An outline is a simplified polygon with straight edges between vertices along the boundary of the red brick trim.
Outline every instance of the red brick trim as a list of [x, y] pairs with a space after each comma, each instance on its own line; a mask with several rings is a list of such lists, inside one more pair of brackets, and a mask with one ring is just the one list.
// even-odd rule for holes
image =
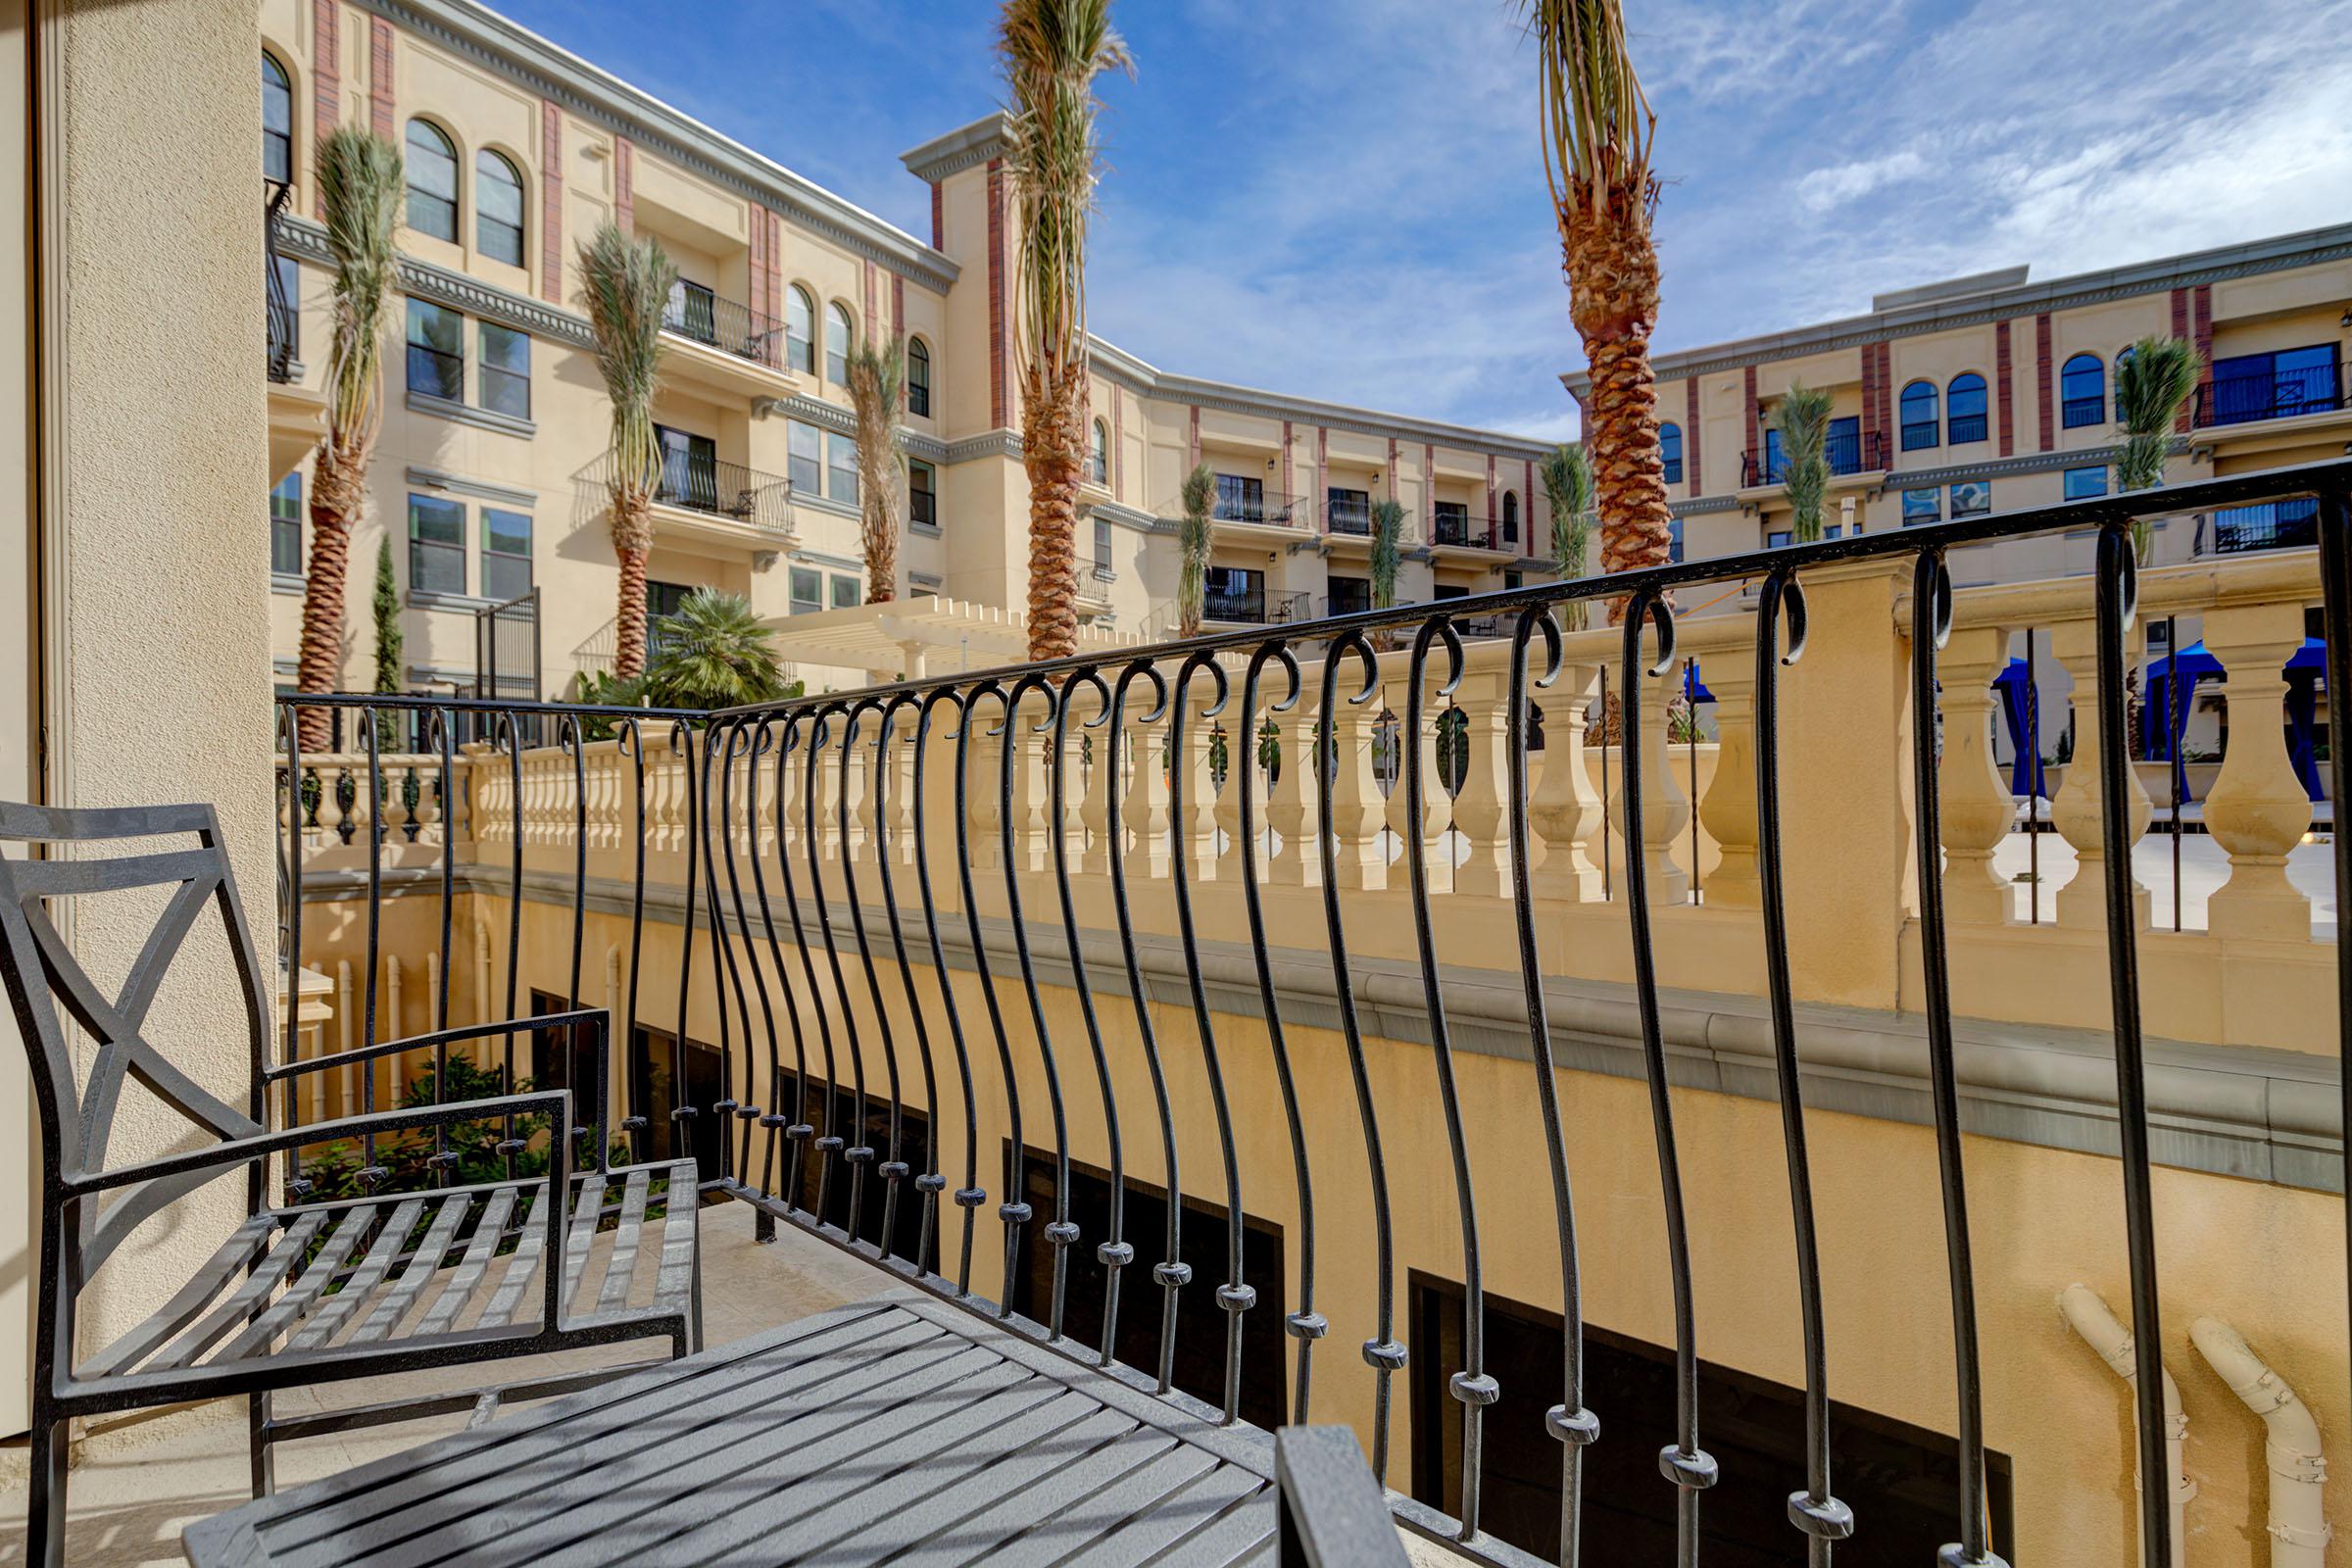
[[2198, 362], [2198, 391], [2191, 403], [2178, 417], [2176, 428], [2183, 433], [2189, 429], [2195, 409], [2207, 401], [2213, 377], [2211, 365], [2213, 328], [2210, 284], [2195, 287], [2193, 299], [2193, 331], [2191, 340]]
[[931, 181], [929, 187], [930, 196], [931, 245], [934, 250], [944, 250], [944, 209], [942, 185], [937, 181]]
[[624, 137], [616, 137], [614, 161], [615, 172], [615, 220], [623, 233], [633, 235], [633, 171], [634, 153], [633, 144]]
[[1744, 403], [1743, 407], [1744, 452], [1749, 471], [1754, 468], [1758, 453], [1760, 438], [1760, 406], [1757, 368], [1751, 365], [1744, 370]]
[[396, 140], [394, 99], [394, 34], [390, 22], [379, 17], [370, 19], [369, 79], [370, 99], [370, 125], [376, 134], [390, 140]]
[[549, 301], [561, 301], [563, 294], [564, 239], [563, 118], [561, 108], [552, 100], [542, 100], [542, 293]]
[[1425, 540], [1434, 538], [1435, 479], [1434, 444], [1425, 443], [1423, 472]]
[[[317, 168], [317, 152], [339, 124], [340, 114], [339, 0], [314, 0], [313, 9], [315, 37], [312, 70], [314, 85], [314, 122], [313, 170]], [[321, 220], [325, 216], [323, 193], [314, 176], [314, 211]]]
[[1999, 454], [2006, 458], [2014, 452], [2014, 411], [2012, 330], [2010, 321], [2004, 319], [1996, 322], [1996, 388]]
[[[783, 252], [785, 230], [782, 217], [775, 212], [761, 209], [759, 220], [766, 228], [766, 291], [770, 319], [781, 324], [786, 315]], [[770, 332], [767, 342], [768, 364], [783, 366], [786, 349], [781, 330]]]
[[2035, 317], [2038, 449], [2045, 452], [2053, 450], [2055, 445], [2053, 368], [2053, 339], [2052, 317], [2044, 311]]
[[895, 272], [891, 276], [891, 314], [893, 341], [897, 345], [903, 345], [906, 334], [905, 299], [905, 277]]
[[1877, 445], [1874, 439], [1880, 431], [1878, 343], [1862, 345], [1860, 353], [1861, 396], [1861, 432], [1866, 467], [1868, 464], [1867, 454]]
[[1492, 454], [1488, 454], [1486, 466], [1488, 538], [1491, 547], [1495, 541], [1498, 524], [1497, 506], [1496, 458]]
[[1294, 432], [1293, 421], [1286, 419], [1283, 424], [1282, 476], [1282, 495], [1280, 505], [1287, 507], [1295, 506], [1293, 457], [1293, 442]]
[[1399, 443], [1395, 437], [1390, 437], [1387, 444], [1388, 457], [1386, 466], [1387, 498], [1395, 501], [1396, 493], [1396, 471]]
[[1526, 530], [1522, 542], [1522, 556], [1535, 556], [1536, 530], [1535, 482], [1532, 459], [1525, 461], [1521, 497], [1523, 516]]
[[[1702, 475], [1701, 471], [1699, 389], [1697, 378], [1687, 380], [1687, 416], [1684, 434], [1687, 483], [1690, 495], [1695, 497], [1702, 493]], [[1531, 461], [1529, 493], [1526, 503], [1531, 520], [1533, 516], [1533, 485]]]
[[1007, 359], [1004, 240], [1005, 236], [1004, 160], [992, 158], [987, 165], [987, 247], [990, 327], [991, 426], [1002, 428], [1006, 422], [1006, 388]]
[[1114, 383], [1111, 390], [1112, 429], [1112, 447], [1110, 457], [1110, 480], [1115, 493], [1119, 493], [1123, 474], [1123, 418], [1124, 397]]
[[879, 294], [878, 268], [872, 260], [866, 260], [863, 269], [863, 296], [864, 331], [868, 344], [876, 340], [878, 330]]
[[1894, 397], [1892, 382], [1890, 344], [1883, 342], [1877, 345], [1879, 420], [1881, 428], [1891, 433], [1894, 421]]
[[766, 258], [767, 230], [764, 210], [755, 204], [750, 210], [749, 224], [747, 306], [754, 319], [754, 332], [760, 331], [759, 322], [771, 315], [766, 292]]

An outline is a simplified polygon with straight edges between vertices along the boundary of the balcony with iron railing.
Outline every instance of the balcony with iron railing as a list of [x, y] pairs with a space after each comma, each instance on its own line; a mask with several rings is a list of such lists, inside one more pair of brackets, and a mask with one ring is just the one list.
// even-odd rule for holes
[[286, 182], [265, 180], [266, 337], [266, 371], [269, 381], [281, 384], [293, 379], [293, 365], [299, 353], [299, 316], [295, 300], [287, 285], [280, 250], [281, 223], [290, 202], [291, 188]]
[[[2106, 1561], [2127, 1541], [2167, 1561], [2173, 1487], [2131, 1487], [2131, 1455], [2166, 1474], [2168, 1412], [2105, 1367], [2158, 1388], [2189, 1315], [2226, 1319], [2324, 1409], [2352, 1376], [2340, 1297], [2338, 927], [2318, 889], [2336, 848], [2302, 843], [2352, 764], [2268, 673], [2300, 656], [2307, 605], [2325, 599], [2328, 687], [2352, 690], [2349, 463], [1357, 614], [688, 716], [353, 697], [342, 706], [432, 710], [417, 751], [280, 757], [288, 928], [307, 968], [453, 976], [494, 1015], [528, 987], [566, 1003], [588, 990], [641, 1023], [599, 1112], [643, 1159], [694, 1154], [710, 1195], [748, 1206], [765, 1233], [849, 1253], [875, 1282], [1017, 1341], [1055, 1387], [1186, 1416], [1234, 1464], [1271, 1475], [1269, 1428], [1319, 1419], [1350, 1426], [1397, 1522], [1489, 1565], [1584, 1560], [1802, 1558], [1826, 1520], [1901, 1561]], [[2281, 705], [2278, 724], [2234, 713], [2212, 785], [2193, 803], [2126, 750], [2155, 667], [2131, 626], [2159, 623], [2230, 669], [2230, 703]], [[2216, 512], [2314, 497], [2328, 569], [2307, 549], [2135, 571], [2127, 524], [2135, 513]], [[2269, 1480], [2252, 1418], [2189, 1392], [2222, 1437], [2198, 1473], [2197, 1527], [2259, 1534]], [[1954, 591], [1946, 551], [2088, 529], [2099, 542], [2089, 576]], [[1112, 1431], [984, 1500], [1049, 1518], [1126, 1472]], [[857, 1451], [930, 1429], [952, 1385], [909, 1365], [892, 1395], [858, 1398]], [[2052, 1298], [2082, 1277], [2130, 1317], [2135, 1351], [2045, 1331]], [[849, 1450], [805, 1474], [745, 1452], [744, 1480], [782, 1499], [867, 1487]], [[2072, 734], [2022, 807], [2003, 736]], [[2025, 628], [2039, 639], [2029, 728], [2012, 731], [2003, 686]], [[1754, 612], [1677, 619], [1667, 603], [1759, 582]], [[693, 1531], [689, 1494], [631, 1480], [631, 1498]], [[1241, 1516], [1246, 1489], [1211, 1508], [1253, 1550], [1275, 1528]], [[1164, 1500], [1171, 1542], [1206, 1525]]]
[[1323, 510], [1324, 528], [1327, 533], [1355, 536], [1369, 536], [1372, 530], [1370, 500], [1326, 499]]
[[1313, 619], [1312, 595], [1303, 591], [1272, 591], [1258, 587], [1239, 591], [1211, 588], [1203, 594], [1203, 620], [1210, 622], [1237, 624], [1290, 624]]
[[783, 321], [697, 283], [681, 280], [674, 284], [662, 314], [662, 328], [669, 341], [663, 373], [706, 392], [734, 396], [772, 394], [798, 383], [785, 365], [785, 335]]
[[652, 498], [656, 507], [681, 515], [691, 525], [693, 518], [715, 518], [761, 535], [788, 536], [793, 532], [792, 492], [788, 479], [687, 450], [671, 448], [664, 452], [662, 471]]
[[[1824, 459], [1832, 479], [1882, 471], [1887, 467], [1887, 444], [1884, 431], [1846, 431], [1831, 433], [1824, 441]], [[1782, 484], [1786, 479], [1786, 461], [1775, 449], [1761, 448], [1741, 456], [1741, 489]]]
[[1245, 527], [1300, 528], [1307, 524], [1312, 513], [1312, 499], [1252, 486], [1221, 486], [1210, 511], [1211, 522]]
[[2192, 404], [2191, 426], [2206, 429], [2337, 412], [2352, 408], [2352, 388], [2347, 385], [2347, 367], [2330, 355], [2326, 363], [2275, 365], [2268, 368], [2230, 374], [2218, 373], [2197, 388]]

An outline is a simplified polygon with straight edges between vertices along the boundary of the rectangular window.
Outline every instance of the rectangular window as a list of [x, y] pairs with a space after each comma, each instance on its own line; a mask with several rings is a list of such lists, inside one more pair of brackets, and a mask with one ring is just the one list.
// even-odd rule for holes
[[501, 602], [521, 598], [532, 588], [532, 518], [526, 514], [486, 507], [482, 511], [483, 529], [482, 597]]
[[2343, 390], [2338, 371], [2339, 345], [2328, 343], [2271, 353], [2217, 359], [2212, 364], [2212, 385], [2200, 393], [2199, 424], [2227, 424], [2329, 410], [2343, 406]]
[[1208, 620], [1261, 624], [1265, 618], [1264, 573], [1261, 569], [1210, 566], [1204, 572], [1203, 618]]
[[1991, 510], [1989, 481], [1954, 482], [1950, 487], [1951, 516], [1955, 519], [1988, 514]]
[[1434, 504], [1434, 542], [1445, 544], [1464, 544], [1469, 542], [1469, 520], [1467, 503], [1439, 501]]
[[2262, 549], [2303, 547], [2317, 543], [2317, 498], [2308, 497], [2218, 510], [2213, 514], [2215, 550], [2221, 554]]
[[788, 421], [788, 478], [794, 493], [822, 496], [823, 492], [823, 433], [814, 426], [799, 421]]
[[695, 591], [693, 586], [650, 580], [647, 584], [647, 606], [648, 625], [647, 652], [650, 657], [662, 652], [669, 618], [678, 612], [688, 595]]
[[908, 488], [909, 521], [915, 524], [937, 527], [935, 471], [930, 464], [910, 460], [908, 466]]
[[1784, 529], [1768, 530], [1765, 537], [1766, 548], [1779, 548], [1790, 545], [1793, 541], [1793, 534], [1791, 530]]
[[1685, 524], [1682, 518], [1673, 518], [1669, 520], [1670, 541], [1669, 560], [1671, 564], [1681, 564], [1685, 559]]
[[1335, 615], [1361, 612], [1372, 608], [1369, 578], [1334, 575], [1328, 578], [1328, 591], [1325, 603], [1326, 613]]
[[680, 279], [673, 283], [662, 318], [663, 328], [706, 344], [715, 344], [717, 340], [715, 317], [716, 296], [712, 290], [701, 284]]
[[862, 602], [862, 594], [858, 577], [852, 575], [833, 575], [830, 579], [831, 607], [835, 609], [854, 608]]
[[288, 473], [270, 492], [270, 570], [276, 575], [300, 575], [303, 570], [302, 533], [303, 480], [299, 472]]
[[466, 511], [464, 504], [441, 498], [412, 494], [409, 498], [411, 551], [409, 583], [412, 594], [464, 596], [467, 590], [465, 548]]
[[662, 453], [662, 475], [654, 499], [665, 504], [707, 512], [719, 511], [718, 477], [715, 444], [711, 438], [656, 423], [655, 434]]
[[858, 504], [858, 447], [854, 437], [835, 432], [827, 432], [826, 447], [828, 472], [825, 481], [825, 493], [829, 499], [853, 506]]
[[1212, 515], [1217, 519], [1256, 523], [1265, 521], [1262, 480], [1255, 477], [1219, 473], [1216, 477], [1216, 498]]
[[1326, 490], [1326, 518], [1329, 531], [1355, 534], [1368, 534], [1370, 530], [1369, 505], [1370, 500], [1368, 491], [1334, 487]]
[[1785, 481], [1787, 473], [1782, 447], [1781, 432], [1776, 428], [1767, 427], [1764, 431], [1763, 457], [1764, 466], [1761, 482], [1767, 484], [1777, 484]]
[[1111, 523], [1106, 519], [1097, 517], [1094, 521], [1094, 568], [1098, 576], [1108, 577], [1112, 571], [1112, 544]]
[[791, 568], [790, 582], [789, 612], [795, 614], [813, 612], [823, 609], [823, 574], [813, 567], [796, 566]]
[[1941, 520], [1941, 492], [1936, 487], [1904, 490], [1902, 498], [1902, 524], [1907, 526], [1936, 522]]
[[1859, 472], [1862, 468], [1862, 446], [1859, 416], [1833, 418], [1829, 423], [1825, 440], [1824, 455], [1828, 470], [1835, 475], [1844, 475]]
[[454, 402], [464, 401], [464, 317], [445, 308], [413, 298], [407, 304], [407, 383], [410, 391]]
[[525, 333], [491, 322], [479, 322], [480, 367], [479, 405], [486, 410], [526, 421], [531, 416], [530, 337]]
[[2108, 487], [2107, 470], [2104, 465], [2068, 468], [2063, 475], [2063, 498], [2069, 501], [2106, 496]]

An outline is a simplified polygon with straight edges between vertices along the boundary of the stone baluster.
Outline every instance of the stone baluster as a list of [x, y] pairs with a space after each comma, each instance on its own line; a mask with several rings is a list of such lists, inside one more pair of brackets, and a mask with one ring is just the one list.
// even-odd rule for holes
[[[1703, 898], [1709, 906], [1754, 909], [1762, 903], [1757, 857], [1759, 828], [1754, 741], [1754, 667], [1752, 652], [1739, 648], [1706, 659], [1704, 683], [1713, 696], [1718, 746], [1717, 766], [1699, 807], [1700, 823], [1719, 847], [1720, 862], [1704, 879]], [[1784, 745], [1782, 774], [1784, 791], [1797, 786], [1802, 773]], [[1801, 665], [1780, 671], [1779, 686], [1785, 697], [1801, 672]]]
[[1126, 875], [1131, 883], [1168, 876], [1171, 859], [1169, 800], [1166, 751], [1170, 726], [1164, 713], [1154, 722], [1145, 723], [1131, 708], [1128, 719], [1128, 766], [1121, 803], [1121, 819], [1131, 838], [1124, 848]]
[[[1651, 677], [1643, 666], [1626, 674], [1641, 679], [1643, 840], [1640, 851], [1644, 860], [1651, 904], [1659, 906], [1681, 905], [1689, 900], [1689, 874], [1672, 857], [1678, 841], [1690, 827], [1690, 808], [1674, 765], [1676, 759], [1668, 740], [1668, 707], [1680, 691], [1682, 665], [1677, 660], [1665, 674]], [[1608, 806], [1610, 819], [1622, 842], [1625, 838], [1625, 790], [1621, 768], [1619, 788], [1612, 790]], [[1625, 754], [1620, 748], [1615, 757], [1621, 764]]]
[[1035, 728], [1047, 711], [1043, 697], [1033, 693], [1012, 712], [1004, 743], [1014, 747], [1011, 799], [1015, 864], [1024, 871], [1042, 871], [1051, 867], [1051, 850], [1047, 833], [1049, 808], [1047, 765], [1051, 732], [1041, 733]]
[[1108, 834], [1109, 807], [1113, 790], [1119, 788], [1118, 737], [1106, 727], [1082, 732], [1085, 739], [1070, 742], [1077, 754], [1070, 760], [1082, 798], [1078, 811], [1084, 828], [1083, 839], [1073, 839], [1073, 844], [1083, 844], [1083, 851], [1072, 858], [1086, 875], [1107, 875], [1113, 851]]
[[[1001, 866], [1000, 749], [1007, 738], [1004, 733], [990, 734], [990, 728], [1001, 715], [1000, 706], [992, 701], [972, 702], [962, 717], [963, 736], [954, 745], [969, 752], [960, 761], [965, 777], [969, 861], [974, 868]], [[957, 753], [951, 751], [945, 759], [951, 767], [958, 765]]]
[[[870, 789], [874, 732], [870, 716], [862, 720], [855, 738], [842, 731], [837, 786], [847, 791], [846, 840], [841, 851], [844, 862], [860, 866], [870, 863], [872, 815]], [[830, 801], [838, 825], [842, 820], [840, 799]]]
[[1452, 806], [1455, 827], [1463, 842], [1465, 857], [1454, 872], [1453, 889], [1461, 894], [1492, 897], [1505, 895], [1511, 887], [1510, 852], [1504, 828], [1504, 804], [1508, 704], [1507, 674], [1499, 673], [1466, 675], [1455, 697], [1465, 724], [1463, 733], [1466, 769]]
[[806, 836], [803, 822], [807, 733], [805, 724], [796, 733], [796, 742], [792, 750], [783, 754], [781, 767], [777, 774], [769, 808], [781, 825], [775, 851], [778, 858], [790, 858], [797, 876], [806, 854]]
[[[1077, 718], [1074, 714], [1065, 730], [1063, 762], [1063, 790], [1058, 801], [1050, 802], [1049, 808], [1058, 812], [1060, 830], [1064, 838], [1068, 859], [1074, 872], [1081, 867], [1090, 831], [1085, 809], [1088, 803], [1087, 776], [1081, 760], [1084, 748]], [[1043, 738], [1049, 781], [1054, 756], [1052, 731]], [[1052, 863], [1049, 845], [1048, 863]]]
[[[1424, 712], [1407, 712], [1405, 680], [1400, 676], [1385, 684], [1382, 697], [1395, 719], [1396, 774], [1382, 816], [1396, 843], [1394, 886], [1406, 886], [1404, 863], [1408, 832], [1418, 830], [1427, 855], [1433, 891], [1452, 885], [1442, 861], [1446, 848], [1442, 841], [1451, 806], [1439, 765], [1437, 740], [1440, 722], [1449, 710], [1446, 704], [1431, 699]], [[1417, 747], [1421, 757], [1423, 795], [1421, 821], [1415, 825], [1408, 820], [1406, 779], [1408, 749]], [[1432, 688], [1443, 677], [1442, 663], [1428, 673]], [[1433, 651], [1432, 662], [1444, 659], [1443, 652]]]
[[448, 833], [447, 808], [448, 785], [437, 757], [413, 768], [417, 787], [417, 798], [414, 815], [416, 842], [438, 844], [446, 848]]
[[1586, 754], [1587, 712], [1598, 692], [1600, 664], [1565, 664], [1550, 687], [1536, 689], [1532, 697], [1543, 716], [1544, 745], [1539, 773], [1534, 757], [1530, 759], [1530, 805], [1531, 854], [1538, 856], [1531, 876], [1532, 896], [1574, 902], [1596, 902], [1604, 897], [1605, 875], [1591, 854], [1592, 846], [1606, 832], [1601, 801], [1592, 779]]
[[[1226, 731], [1226, 771], [1222, 787], [1216, 787], [1210, 812], [1210, 876], [1217, 880], [1238, 880], [1241, 875], [1241, 771], [1256, 767], [1256, 737], [1237, 725]], [[1264, 821], [1264, 792], [1262, 771], [1251, 785], [1257, 806], [1255, 828], [1262, 836]], [[1238, 707], [1230, 712], [1238, 718]], [[1263, 860], [1261, 838], [1260, 864]]]
[[315, 815], [318, 845], [331, 848], [345, 842], [344, 825], [350, 816], [342, 799], [342, 788], [348, 777], [348, 768], [339, 760], [322, 759], [312, 765], [318, 784], [318, 803]]
[[[1217, 789], [1211, 764], [1215, 721], [1202, 718], [1196, 708], [1188, 716], [1185, 755], [1179, 761], [1187, 770], [1185, 784], [1185, 820], [1177, 824], [1179, 841], [1190, 870], [1196, 881], [1213, 879], [1216, 868]], [[1207, 702], [1207, 683], [1202, 680], [1196, 695], [1200, 703]]]
[[[1377, 708], [1374, 702], [1356, 705], [1344, 701], [1350, 671], [1343, 670], [1343, 692], [1334, 706], [1332, 728], [1332, 801], [1330, 825], [1335, 847], [1336, 884], [1343, 889], [1380, 889], [1388, 886], [1387, 858], [1380, 837], [1382, 803], [1373, 756]], [[1319, 846], [1307, 852], [1320, 858]]]
[[2228, 704], [2229, 731], [2221, 770], [2204, 803], [2204, 820], [2210, 834], [2230, 856], [2230, 878], [2208, 901], [2208, 929], [2216, 936], [2308, 942], [2312, 917], [2310, 903], [2286, 878], [2286, 857], [2312, 825], [2312, 804], [2287, 756], [2280, 706], [2287, 689], [2282, 666], [2302, 646], [2303, 607], [2291, 604], [2213, 608], [2204, 616], [2204, 644], [2226, 668], [2223, 696]]
[[1286, 713], [1274, 715], [1280, 749], [1278, 770], [1264, 792], [1264, 805], [1260, 813], [1263, 827], [1271, 830], [1273, 842], [1265, 858], [1267, 880], [1285, 886], [1321, 886], [1321, 865], [1316, 843], [1318, 797], [1313, 758], [1317, 719], [1311, 699], [1303, 698]]
[[[2013, 918], [2014, 891], [1993, 868], [1993, 858], [2018, 816], [2009, 778], [1992, 754], [1997, 703], [1991, 682], [2007, 664], [2010, 631], [2005, 628], [1955, 629], [1937, 657], [1943, 746], [1938, 770], [1938, 809], [1944, 853], [1943, 899], [1946, 916], [1954, 922], [2001, 924]], [[1709, 686], [1722, 690], [1710, 675]], [[1711, 880], [1707, 897], [1715, 898]]]
[[[2056, 829], [2077, 852], [2077, 872], [2055, 899], [2056, 920], [2062, 925], [2101, 928], [2106, 924], [2102, 789], [2099, 761], [2101, 732], [2096, 694], [2096, 626], [2086, 618], [2056, 624], [2050, 638], [2052, 653], [2073, 680], [2074, 738], [2070, 763], [2050, 813]], [[2127, 845], [2135, 845], [2146, 830], [2152, 811], [2151, 802], [2132, 767], [2125, 767]], [[2135, 928], [2145, 929], [2149, 923], [2150, 894], [2133, 876], [2131, 886]]]

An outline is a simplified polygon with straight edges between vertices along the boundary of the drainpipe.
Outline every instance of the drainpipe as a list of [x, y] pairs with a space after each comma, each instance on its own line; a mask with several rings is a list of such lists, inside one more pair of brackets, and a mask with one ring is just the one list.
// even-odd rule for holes
[[2324, 1517], [2323, 1496], [2326, 1469], [2318, 1424], [2312, 1412], [2231, 1327], [2214, 1318], [2200, 1317], [2191, 1325], [2190, 1336], [2198, 1350], [2237, 1396], [2264, 1421], [2267, 1431], [2266, 1457], [2270, 1475], [2269, 1528], [2272, 1568], [2322, 1568], [2332, 1530]]
[[[2064, 1319], [2125, 1382], [2137, 1399], [2133, 1335], [2117, 1320], [2103, 1299], [2087, 1287], [2077, 1282], [2058, 1295], [2057, 1304]], [[2164, 1371], [2162, 1393], [2167, 1440], [2167, 1479], [2171, 1517], [2171, 1568], [2185, 1568], [2185, 1507], [2197, 1489], [2184, 1477], [2182, 1460], [2186, 1424], [2176, 1383], [2168, 1370]], [[2135, 1460], [2134, 1490], [2144, 1487], [2144, 1478], [2137, 1475]]]

